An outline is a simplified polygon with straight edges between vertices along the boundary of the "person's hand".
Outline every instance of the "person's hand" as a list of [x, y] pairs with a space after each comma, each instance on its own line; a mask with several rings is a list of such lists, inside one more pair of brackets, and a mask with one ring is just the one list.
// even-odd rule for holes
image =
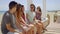
[[19, 32], [19, 34], [24, 34], [21, 32]]
[[41, 23], [40, 19], [39, 21], [38, 19], [38, 23]]
[[29, 25], [27, 24], [23, 24], [23, 26], [29, 27]]
[[23, 24], [23, 26], [26, 26], [26, 24]]
[[27, 27], [30, 27], [28, 26], [30, 25], [26, 24]]

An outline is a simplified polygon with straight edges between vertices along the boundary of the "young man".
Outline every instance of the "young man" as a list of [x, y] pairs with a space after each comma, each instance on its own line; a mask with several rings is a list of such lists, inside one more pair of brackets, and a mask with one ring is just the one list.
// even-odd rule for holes
[[1, 24], [1, 28], [2, 34], [8, 34], [9, 31], [9, 34], [14, 34], [14, 32], [17, 32], [14, 27], [15, 26], [13, 18], [14, 14], [16, 11], [17, 3], [15, 1], [11, 1], [9, 4], [9, 10], [6, 12], [5, 13], [3, 16], [2, 23]]

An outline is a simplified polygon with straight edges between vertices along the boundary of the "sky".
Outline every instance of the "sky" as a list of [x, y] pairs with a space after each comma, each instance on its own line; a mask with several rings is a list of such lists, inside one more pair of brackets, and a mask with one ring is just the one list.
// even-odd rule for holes
[[[27, 0], [0, 0], [0, 11], [4, 11], [8, 10], [8, 6], [10, 1], [15, 1], [19, 3], [24, 5], [25, 6], [25, 10], [27, 10]], [[48, 11], [55, 10], [60, 10], [60, 0], [46, 0], [46, 10], [50, 10]], [[38, 6], [40, 6], [43, 11], [43, 0], [32, 0], [34, 5], [37, 7]]]

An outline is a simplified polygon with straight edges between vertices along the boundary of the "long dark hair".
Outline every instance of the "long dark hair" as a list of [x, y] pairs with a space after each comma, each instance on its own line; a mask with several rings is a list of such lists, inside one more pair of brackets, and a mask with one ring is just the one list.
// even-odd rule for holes
[[35, 10], [35, 5], [33, 4], [31, 4], [29, 5], [34, 7], [34, 12]]
[[21, 8], [21, 4], [18, 4], [17, 7], [17, 11], [16, 14], [17, 12], [17, 17], [20, 18]]
[[41, 9], [39, 5], [37, 8], [37, 10], [38, 8], [41, 13]]

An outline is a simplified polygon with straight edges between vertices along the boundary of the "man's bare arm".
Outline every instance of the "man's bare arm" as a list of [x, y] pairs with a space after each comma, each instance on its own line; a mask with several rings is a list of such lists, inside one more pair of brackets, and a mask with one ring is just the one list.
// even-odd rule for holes
[[15, 32], [15, 31], [11, 26], [10, 24], [6, 24], [7, 29], [11, 32]]

